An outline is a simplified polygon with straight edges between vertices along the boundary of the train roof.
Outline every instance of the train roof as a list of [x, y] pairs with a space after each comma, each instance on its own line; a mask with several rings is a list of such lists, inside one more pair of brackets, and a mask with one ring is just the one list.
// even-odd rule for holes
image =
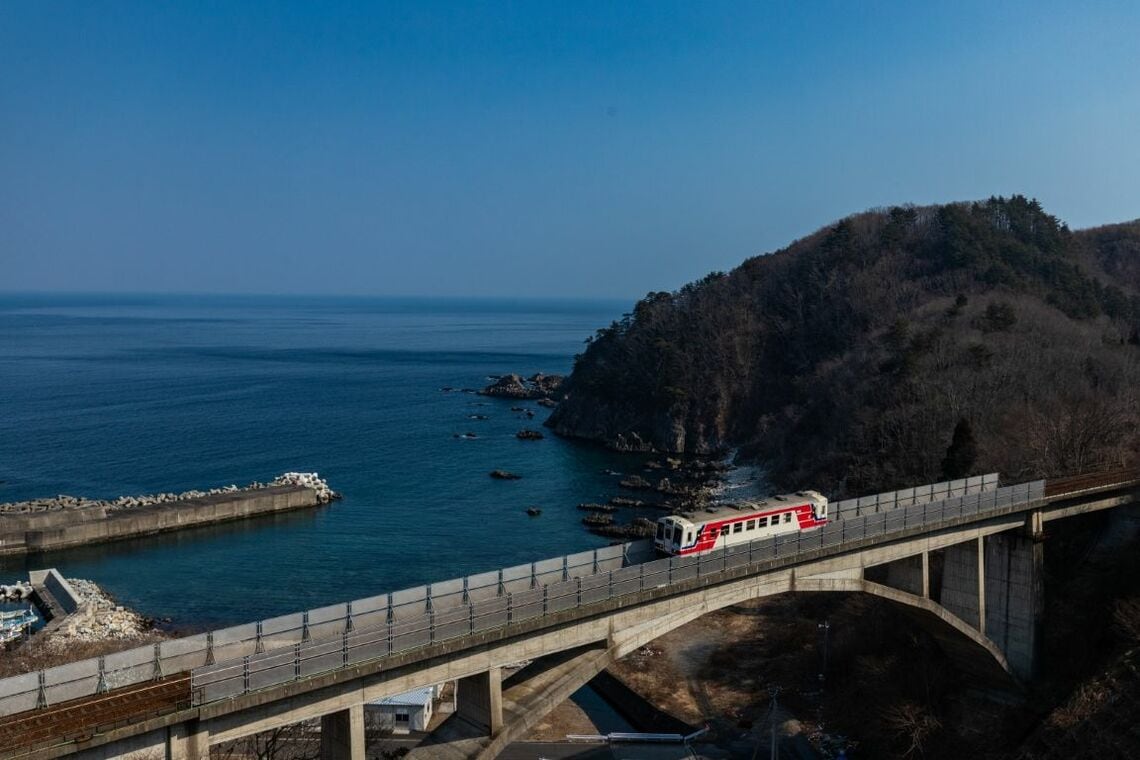
[[689, 514], [688, 520], [695, 522], [703, 522], [707, 520], [734, 516], [745, 513], [774, 511], [784, 507], [789, 507], [812, 502], [826, 501], [823, 496], [815, 491], [806, 490], [790, 494], [771, 496], [764, 499], [729, 503], [716, 504]]

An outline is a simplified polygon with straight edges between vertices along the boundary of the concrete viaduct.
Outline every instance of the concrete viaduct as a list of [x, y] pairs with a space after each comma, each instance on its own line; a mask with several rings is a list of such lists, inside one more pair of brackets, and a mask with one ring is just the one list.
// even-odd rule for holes
[[[253, 653], [226, 659], [211, 657], [188, 673], [156, 673], [153, 680], [120, 689], [102, 689], [94, 696], [51, 704], [0, 718], [0, 756], [36, 760], [72, 755], [83, 758], [162, 757], [178, 760], [207, 757], [210, 746], [300, 721], [320, 719], [322, 758], [364, 760], [363, 704], [423, 685], [457, 680], [457, 712], [410, 755], [423, 758], [493, 758], [509, 743], [523, 737], [547, 712], [619, 658], [707, 612], [752, 599], [793, 591], [870, 593], [899, 606], [936, 637], [950, 657], [981, 685], [1014, 692], [1034, 673], [1043, 609], [1042, 551], [1051, 522], [1135, 502], [1140, 496], [1140, 470], [1029, 483], [926, 503], [899, 502], [895, 509], [835, 519], [824, 529], [717, 551], [697, 558], [650, 559], [644, 545], [630, 547], [625, 568], [571, 575], [567, 565], [547, 583], [535, 576], [528, 590], [482, 598], [465, 581], [456, 605], [433, 608], [429, 598], [422, 622], [389, 614], [381, 624], [349, 626], [337, 635], [301, 635], [279, 645], [265, 643], [260, 622]], [[503, 665], [530, 660], [531, 664], [503, 679]]]

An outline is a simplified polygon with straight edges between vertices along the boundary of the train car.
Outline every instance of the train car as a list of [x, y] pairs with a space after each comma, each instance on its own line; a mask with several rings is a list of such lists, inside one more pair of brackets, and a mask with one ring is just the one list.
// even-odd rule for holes
[[789, 495], [774, 496], [764, 500], [714, 506], [689, 518], [678, 515], [663, 517], [658, 520], [654, 544], [659, 553], [671, 556], [688, 556], [768, 537], [817, 528], [827, 523], [828, 500], [818, 492], [808, 490]]

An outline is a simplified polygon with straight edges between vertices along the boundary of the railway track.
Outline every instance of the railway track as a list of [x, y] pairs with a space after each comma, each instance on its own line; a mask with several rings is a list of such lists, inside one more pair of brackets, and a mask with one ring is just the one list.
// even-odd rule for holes
[[1050, 479], [1046, 481], [1044, 492], [1045, 498], [1055, 498], [1063, 496], [1080, 494], [1087, 491], [1114, 486], [1140, 485], [1140, 468], [1130, 468], [1106, 472], [1088, 473], [1064, 478]]
[[104, 694], [73, 700], [49, 707], [0, 718], [0, 757], [16, 757], [24, 750], [49, 742], [53, 744], [81, 740], [115, 728], [140, 722], [149, 718], [173, 712], [190, 706], [190, 675], [185, 673], [171, 676], [157, 681], [110, 691]]

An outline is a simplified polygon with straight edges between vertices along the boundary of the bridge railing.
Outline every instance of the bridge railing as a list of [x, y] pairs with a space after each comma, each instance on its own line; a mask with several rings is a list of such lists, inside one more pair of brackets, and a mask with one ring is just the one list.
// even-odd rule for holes
[[363, 662], [377, 659], [518, 622], [698, 578], [714, 577], [741, 567], [779, 561], [814, 551], [836, 548], [849, 541], [891, 537], [907, 530], [956, 518], [976, 516], [1030, 503], [1043, 498], [1044, 480], [922, 503], [833, 522], [818, 530], [778, 536], [729, 547], [698, 556], [665, 558], [593, 574], [568, 578], [482, 600], [472, 600], [462, 606], [429, 612], [408, 620], [392, 622], [364, 630], [346, 631], [331, 639], [295, 643], [292, 647], [196, 668], [192, 673], [192, 699], [197, 705]]
[[659, 586], [835, 546], [850, 540], [871, 538], [951, 518], [1042, 499], [1044, 481], [1025, 484], [903, 506], [899, 498], [889, 510], [845, 517], [819, 530], [756, 541], [703, 556], [646, 561], [653, 557], [652, 541], [644, 540], [520, 565], [190, 636], [0, 680], [0, 716], [31, 710], [191, 670], [195, 705], [525, 620]]
[[[486, 627], [505, 613], [507, 596], [582, 576], [606, 573], [653, 557], [652, 541], [641, 540], [439, 582], [158, 643], [0, 680], [0, 717], [149, 681], [167, 675], [250, 655], [256, 663], [267, 663], [268, 675], [255, 671], [253, 682], [280, 675], [276, 661], [298, 644], [334, 639], [340, 634], [391, 626], [396, 647], [405, 648], [424, 638], [423, 620], [427, 620], [444, 632], [459, 628], [459, 618], [469, 622], [469, 607], [479, 610], [478, 625]], [[313, 662], [306, 663], [305, 672], [337, 659], [320, 646]]]
[[829, 505], [829, 519], [834, 520], [843, 520], [920, 504], [940, 501], [960, 496], [968, 496], [996, 490], [999, 485], [999, 476], [996, 472], [983, 475], [942, 482], [835, 502]]

